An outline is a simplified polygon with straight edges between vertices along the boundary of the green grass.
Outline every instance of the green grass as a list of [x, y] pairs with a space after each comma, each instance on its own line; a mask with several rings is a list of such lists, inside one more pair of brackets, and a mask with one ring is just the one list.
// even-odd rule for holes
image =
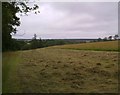
[[[66, 50], [68, 51], [61, 49], [36, 49], [38, 50], [27, 51], [23, 52], [22, 58], [23, 58], [24, 62], [20, 64], [21, 68], [21, 75], [22, 75], [21, 79], [23, 84], [24, 91], [22, 92], [26, 92], [30, 91], [31, 93], [38, 92], [66, 92], [64, 93], [73, 92], [113, 92], [117, 91], [117, 53], [111, 52], [96, 52], [86, 51]], [[101, 65], [96, 65], [99, 63]]]
[[75, 44], [68, 45], [56, 46], [51, 47], [53, 48], [57, 48], [64, 49], [68, 49], [81, 50], [88, 50], [101, 51], [120, 51], [120, 48], [118, 48], [118, 41], [109, 41], [105, 42], [97, 42], [89, 43]]
[[17, 70], [18, 66], [17, 68], [19, 61], [20, 63], [21, 58], [20, 60], [19, 53], [17, 52], [5, 52], [7, 53], [3, 53], [2, 70], [3, 74], [2, 75], [3, 91], [3, 93], [11, 92], [15, 91], [13, 92], [18, 92], [19, 90], [20, 84], [19, 83], [19, 79], [17, 77]]
[[[71, 49], [65, 50], [69, 47], [74, 47], [74, 45], [64, 45], [66, 46], [57, 46], [32, 50], [21, 51], [17, 52], [9, 52], [3, 53], [3, 92], [6, 93], [16, 93], [14, 92], [21, 93], [72, 93], [70, 92], [77, 93], [116, 93], [118, 89], [118, 77], [117, 79], [118, 73], [118, 52], [108, 51], [92, 51], [80, 50], [82, 51], [77, 50], [75, 50], [82, 46], [80, 45], [75, 45], [75, 49]], [[113, 45], [116, 43], [112, 42], [113, 43], [108, 42], [110, 46], [111, 43]], [[100, 42], [99, 45], [103, 44], [107, 45], [107, 42], [106, 44]], [[89, 43], [89, 45], [94, 44], [96, 43]], [[98, 47], [98, 43], [95, 44], [97, 45], [93, 45]], [[62, 47], [67, 48], [65, 49], [61, 49], [61, 47]], [[114, 46], [112, 47], [108, 47], [110, 48], [114, 49]], [[87, 44], [83, 44], [83, 46], [85, 47], [84, 45], [88, 45]], [[103, 47], [107, 47], [109, 46], [101, 46]]]

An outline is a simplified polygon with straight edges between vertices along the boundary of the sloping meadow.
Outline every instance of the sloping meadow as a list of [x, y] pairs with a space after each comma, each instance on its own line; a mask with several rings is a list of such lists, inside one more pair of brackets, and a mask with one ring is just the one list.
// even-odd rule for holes
[[79, 50], [88, 50], [101, 51], [113, 51], [120, 52], [120, 48], [118, 42], [119, 44], [120, 40], [118, 41], [119, 40], [115, 41], [112, 41], [98, 42], [85, 43], [77, 44], [64, 45], [60, 46], [53, 46], [52, 48], [68, 49]]
[[[62, 49], [60, 48], [65, 46], [53, 46], [55, 47], [44, 48], [31, 50], [14, 52], [4, 53], [3, 56], [3, 75], [3, 81], [4, 79], [3, 88], [3, 92], [6, 93], [58, 93], [117, 93], [118, 91], [118, 52], [114, 51], [90, 51], [71, 49]], [[67, 45], [71, 48], [73, 47], [71, 46]], [[88, 43], [91, 44], [93, 43]]]
[[[9, 90], [5, 89], [4, 92], [5, 93], [11, 92], [28, 93], [69, 93], [73, 92], [74, 93], [117, 93], [118, 89], [118, 52], [97, 51], [86, 51], [80, 50], [82, 51], [76, 50], [72, 50], [50, 48], [45, 48], [41, 49], [31, 50], [26, 51], [22, 51], [18, 52], [19, 54], [18, 58], [21, 61], [17, 61], [17, 65], [14, 67], [17, 69], [12, 68], [16, 73], [11, 77], [6, 77], [8, 78], [7, 82], [4, 86], [4, 88], [9, 88]], [[4, 64], [6, 60], [4, 60], [3, 63]], [[9, 56], [5, 56], [3, 57], [7, 57]], [[9, 76], [11, 76], [9, 72]], [[11, 83], [12, 85], [9, 84]]]

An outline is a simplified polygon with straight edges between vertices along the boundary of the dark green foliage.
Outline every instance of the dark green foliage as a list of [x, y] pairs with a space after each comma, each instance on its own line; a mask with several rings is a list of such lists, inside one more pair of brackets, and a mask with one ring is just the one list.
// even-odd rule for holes
[[39, 41], [37, 39], [33, 39], [31, 42], [31, 48], [34, 49], [38, 48], [39, 46]]
[[102, 41], [107, 41], [107, 37], [106, 37], [102, 39], [104, 40]]
[[98, 41], [102, 41], [102, 39], [100, 38], [98, 38]]
[[22, 2], [2, 2], [2, 49], [3, 51], [14, 50], [18, 49], [19, 46], [17, 42], [16, 43], [14, 39], [12, 39], [11, 33], [16, 33], [16, 27], [20, 25], [20, 18], [17, 17], [16, 14], [17, 13], [19, 12], [27, 14], [26, 13], [32, 10], [35, 10], [39, 7], [36, 5], [35, 4], [33, 8], [28, 7], [24, 1], [24, 3]]
[[45, 47], [57, 45], [63, 45], [67, 43], [63, 40], [43, 40], [43, 47]]
[[[43, 47], [43, 43], [41, 39], [34, 39], [28, 42], [25, 42], [21, 47], [20, 45], [20, 50], [27, 50], [31, 49], [42, 48]], [[20, 40], [20, 42], [21, 42], [21, 41]]]
[[[43, 48], [43, 47], [54, 46], [54, 45], [64, 45], [64, 44], [69, 44], [64, 41], [64, 40], [42, 40], [42, 39], [36, 39], [36, 38], [33, 38], [31, 41], [27, 41], [26, 43], [25, 41], [18, 41], [19, 44], [19, 47], [20, 47], [19, 49], [21, 50], [29, 50], [29, 49]], [[70, 43], [70, 42], [69, 42]], [[18, 49], [18, 48], [17, 49]]]
[[117, 40], [119, 37], [120, 36], [116, 34], [115, 36], [114, 34], [114, 40]]
[[14, 32], [15, 33], [16, 32], [16, 28], [14, 28], [12, 27], [16, 25], [17, 26], [21, 25], [20, 24], [18, 16], [17, 18], [15, 14], [19, 11], [18, 8], [19, 7], [15, 7], [15, 3], [13, 3], [3, 2], [2, 5], [2, 42], [3, 40], [2, 45], [2, 49], [3, 51], [10, 50], [13, 48], [13, 44], [11, 44], [13, 40], [12, 41], [10, 33]]
[[40, 43], [38, 39], [37, 41], [37, 35], [35, 33], [34, 36], [30, 43], [31, 45], [31, 49], [35, 49], [39, 47], [40, 47]]
[[25, 45], [20, 48], [23, 50], [27, 50], [31, 49], [31, 45], [26, 43]]
[[110, 36], [109, 35], [108, 40], [112, 40], [112, 36]]

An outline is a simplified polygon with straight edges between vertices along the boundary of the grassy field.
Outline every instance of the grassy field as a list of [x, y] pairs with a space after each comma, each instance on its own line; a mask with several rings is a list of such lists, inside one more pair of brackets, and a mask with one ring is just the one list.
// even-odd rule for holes
[[2, 88], [4, 93], [4, 91], [7, 92], [20, 92], [19, 89], [20, 91], [19, 87], [20, 85], [18, 79], [19, 81], [19, 78], [17, 74], [19, 73], [17, 73], [18, 67], [18, 63], [22, 62], [21, 61], [20, 57], [20, 53], [16, 52], [6, 52], [8, 53], [3, 53], [2, 58], [3, 56], [2, 62], [3, 60], [2, 69], [2, 79], [3, 87]]
[[[6, 93], [13, 93], [17, 92], [26, 93], [43, 93], [41, 92], [50, 93], [58, 93], [56, 92], [63, 93], [71, 93], [69, 92], [78, 93], [116, 93], [118, 90], [118, 52], [108, 51], [90, 51], [71, 49], [65, 50], [67, 49], [61, 49], [61, 46], [60, 47], [56, 46], [56, 47], [45, 48], [33, 50], [15, 52], [3, 53], [3, 92]], [[67, 47], [67, 45], [63, 46], [62, 47]], [[101, 47], [107, 47], [105, 45]], [[115, 46], [116, 48], [115, 44], [112, 48]], [[90, 43], [93, 44], [95, 43]]]
[[70, 49], [81, 50], [89, 50], [102, 51], [120, 51], [120, 49], [118, 47], [118, 41], [108, 41], [106, 42], [98, 42], [88, 43], [78, 44], [66, 45], [58, 46], [54, 46], [54, 48], [66, 49]]

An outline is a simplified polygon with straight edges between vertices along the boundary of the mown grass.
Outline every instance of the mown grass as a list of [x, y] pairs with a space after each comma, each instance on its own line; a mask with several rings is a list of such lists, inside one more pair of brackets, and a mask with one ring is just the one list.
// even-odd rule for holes
[[78, 93], [88, 93], [93, 92], [95, 93], [106, 92], [108, 93], [117, 92], [118, 82], [117, 75], [118, 73], [117, 62], [118, 53], [114, 52], [106, 52], [78, 51], [74, 50], [54, 49], [48, 49], [44, 48], [46, 49], [40, 49], [29, 51], [24, 51], [22, 55], [23, 61], [20, 65], [20, 69], [19, 74], [21, 78], [21, 82], [23, 91], [25, 93], [29, 92], [34, 93], [38, 92], [55, 93], [71, 93], [69, 92]]
[[11, 53], [5, 54], [4, 53], [3, 70], [3, 75], [4, 80], [3, 87], [4, 93], [16, 93], [14, 92], [21, 93], [72, 93], [102, 93], [113, 93], [117, 92], [118, 88], [118, 81], [117, 77], [118, 71], [118, 67], [117, 62], [118, 64], [117, 56], [118, 58], [118, 53], [116, 52], [107, 52], [87, 51], [68, 50], [62, 49], [54, 49], [42, 48], [44, 49], [39, 49], [26, 51], [22, 51], [20, 55]]
[[101, 51], [119, 51], [120, 53], [120, 48], [118, 46], [118, 41], [108, 41], [106, 42], [96, 42], [90, 43], [76, 44], [67, 45], [57, 46], [52, 47], [54, 48], [67, 49], [81, 50], [88, 50]]
[[9, 93], [13, 92], [17, 92], [21, 89], [18, 88], [20, 87], [19, 80], [17, 76], [17, 70], [18, 66], [17, 68], [19, 61], [20, 63], [21, 58], [20, 60], [19, 53], [17, 52], [6, 52], [1, 56], [3, 56], [2, 63], [2, 82], [3, 86], [2, 84], [3, 88], [2, 86], [3, 90], [3, 94], [4, 93], [10, 92]]
[[[65, 46], [57, 46], [55, 47], [46, 48], [31, 50], [16, 52], [8, 52], [3, 54], [3, 92], [6, 93], [117, 93], [118, 89], [118, 52], [100, 51], [84, 51], [86, 50], [81, 51], [72, 49], [65, 50], [67, 49], [62, 49], [60, 48]], [[71, 49], [71, 45], [67, 45], [70, 47]], [[95, 44], [93, 43], [87, 43], [90, 44]], [[116, 43], [112, 44], [113, 45]], [[77, 47], [78, 48], [79, 44]], [[107, 47], [109, 46], [104, 46]]]

